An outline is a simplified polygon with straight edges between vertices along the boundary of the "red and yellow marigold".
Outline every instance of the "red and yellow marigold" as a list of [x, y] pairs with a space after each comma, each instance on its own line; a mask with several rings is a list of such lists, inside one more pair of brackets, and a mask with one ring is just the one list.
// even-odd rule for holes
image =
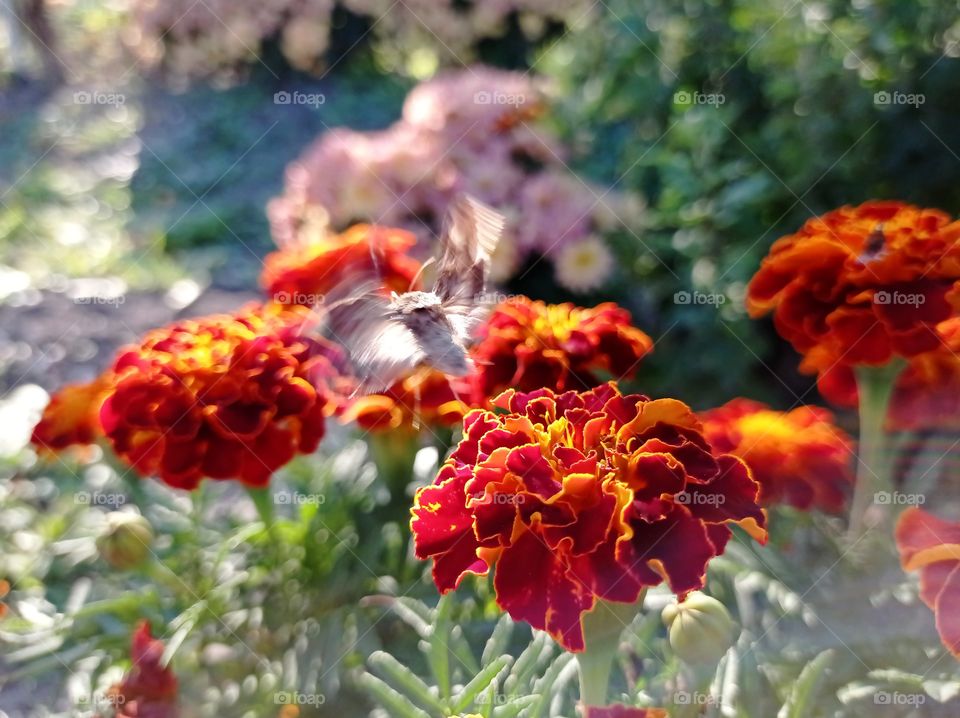
[[132, 666], [120, 683], [110, 688], [107, 695], [108, 701], [115, 709], [115, 718], [175, 718], [179, 715], [177, 705], [178, 681], [173, 672], [161, 663], [165, 645], [161, 641], [152, 638], [149, 624], [145, 620], [139, 624], [132, 637], [131, 654]]
[[[896, 379], [888, 413], [888, 425], [890, 429], [920, 431], [929, 429], [954, 430], [960, 426], [960, 317], [953, 317], [937, 325], [936, 329], [942, 345], [932, 351], [911, 357]], [[839, 364], [821, 375], [818, 381], [820, 392], [832, 402], [840, 406], [855, 407], [858, 401], [858, 390], [853, 368]]]
[[449, 377], [438, 371], [427, 368], [419, 368], [383, 393], [362, 396], [350, 401], [340, 415], [345, 422], [355, 422], [364, 430], [372, 432], [415, 430], [418, 425], [437, 426], [450, 426], [459, 425], [470, 407], [471, 391], [467, 381]]
[[115, 452], [143, 475], [155, 475], [174, 487], [193, 489], [202, 478], [237, 479], [250, 486], [264, 486], [273, 472], [299, 454], [313, 452], [324, 434], [325, 418], [334, 408], [341, 352], [331, 344], [302, 335], [301, 328], [308, 312], [307, 308], [268, 305], [248, 307], [233, 315], [218, 315], [186, 321], [148, 333], [141, 344], [120, 352], [111, 370], [116, 380], [100, 411], [101, 425]]
[[311, 305], [321, 303], [325, 296], [343, 283], [346, 276], [376, 276], [388, 288], [398, 292], [408, 291], [420, 269], [420, 263], [407, 254], [416, 242], [415, 236], [408, 231], [372, 225], [354, 225], [340, 234], [321, 235], [311, 242], [292, 244], [268, 255], [265, 260], [260, 280], [262, 286], [274, 301], [283, 304]]
[[31, 442], [41, 454], [58, 453], [72, 446], [86, 446], [96, 443], [103, 435], [99, 417], [100, 407], [111, 389], [113, 376], [107, 371], [90, 382], [66, 385], [53, 394], [31, 436]]
[[905, 571], [920, 571], [920, 599], [934, 611], [937, 630], [945, 647], [960, 660], [960, 613], [957, 609], [960, 604], [960, 523], [949, 522], [919, 508], [910, 507], [900, 516], [895, 533], [902, 566]]
[[605, 303], [592, 308], [581, 308], [569, 303], [554, 305], [518, 296], [495, 307], [482, 332], [480, 340], [471, 352], [477, 366], [479, 390], [484, 397], [490, 397], [507, 388], [528, 392], [544, 387], [559, 391], [588, 389], [600, 383], [599, 374], [604, 373], [618, 380], [633, 376], [641, 359], [652, 349], [653, 343], [650, 337], [632, 325], [629, 312], [613, 303]]
[[815, 374], [839, 364], [881, 366], [896, 357], [910, 357], [939, 348], [941, 341], [935, 327], [960, 309], [960, 225], [943, 212], [890, 201], [874, 201], [855, 207], [844, 207], [807, 221], [799, 231], [776, 241], [748, 287], [747, 308], [754, 318], [772, 312], [777, 330], [804, 357], [800, 369]]
[[840, 512], [852, 491], [854, 480], [853, 468], [855, 451], [853, 438], [834, 424], [830, 411], [812, 406], [802, 406], [786, 412], [776, 411], [759, 402], [739, 398], [701, 415], [705, 436], [717, 452], [733, 454], [746, 462], [760, 487], [760, 502], [765, 505], [784, 503], [804, 510], [817, 509], [833, 512]]
[[730, 455], [715, 456], [703, 435], [701, 424], [689, 407], [673, 399], [650, 400], [640, 395], [621, 395], [612, 382], [585, 392], [504, 392], [492, 402], [502, 413], [475, 409], [464, 418], [464, 436], [432, 484], [417, 493], [411, 522], [417, 557], [434, 559], [433, 578], [442, 593], [455, 588], [466, 574], [485, 574], [493, 567], [497, 603], [513, 617], [550, 633], [563, 647], [576, 652], [584, 649], [582, 618], [599, 600], [633, 604], [645, 588], [665, 581], [680, 596], [702, 587], [707, 562], [724, 551], [733, 524], [740, 524], [758, 539], [765, 540], [765, 517], [757, 502], [758, 488], [744, 462]]

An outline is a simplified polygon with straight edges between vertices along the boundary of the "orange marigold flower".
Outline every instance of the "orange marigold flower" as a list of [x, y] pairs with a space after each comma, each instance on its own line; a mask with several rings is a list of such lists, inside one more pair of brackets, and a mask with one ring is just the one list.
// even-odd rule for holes
[[161, 661], [165, 645], [159, 640], [152, 638], [149, 623], [143, 620], [133, 634], [131, 649], [132, 666], [121, 682], [113, 686], [108, 693], [108, 702], [115, 706], [115, 718], [176, 718], [179, 713], [177, 707], [178, 680], [172, 671], [162, 665]]
[[505, 413], [474, 409], [464, 418], [464, 436], [431, 485], [418, 490], [411, 521], [417, 557], [434, 559], [433, 578], [441, 593], [454, 589], [467, 573], [483, 575], [495, 566], [494, 583], [498, 605], [515, 618], [550, 633], [566, 649], [579, 652], [585, 647], [581, 618], [600, 600], [633, 604], [645, 587], [666, 582], [680, 596], [703, 586], [706, 563], [722, 552], [731, 535], [730, 524], [740, 524], [760, 540], [765, 540], [765, 516], [756, 501], [759, 490], [742, 461], [730, 455], [714, 456], [692, 411], [680, 401], [621, 394], [612, 382], [586, 392], [504, 392], [492, 402]]
[[413, 431], [415, 426], [422, 424], [430, 426], [458, 426], [469, 409], [471, 391], [466, 380], [448, 377], [437, 370], [421, 367], [383, 393], [362, 396], [350, 402], [340, 415], [347, 422], [355, 421], [362, 429], [373, 432], [405, 430]]
[[820, 373], [836, 364], [881, 366], [897, 356], [909, 357], [938, 348], [941, 340], [934, 328], [960, 309], [960, 223], [952, 222], [946, 213], [890, 201], [876, 201], [853, 207], [844, 207], [808, 221], [799, 231], [776, 241], [748, 287], [747, 308], [754, 318], [773, 311], [776, 328], [804, 357], [801, 370]]
[[202, 478], [238, 479], [251, 486], [264, 486], [273, 472], [298, 454], [314, 452], [324, 434], [325, 416], [332, 412], [334, 391], [340, 381], [337, 369], [343, 354], [329, 342], [303, 336], [300, 329], [309, 311], [304, 307], [268, 305], [248, 307], [233, 315], [217, 315], [183, 322], [150, 332], [140, 345], [120, 352], [112, 369], [117, 379], [101, 410], [101, 426], [117, 454], [145, 475], [155, 474], [174, 487], [194, 489]]
[[737, 398], [720, 407], [701, 414], [706, 438], [717, 452], [733, 454], [746, 462], [754, 478], [760, 485], [760, 501], [765, 505], [785, 503], [804, 510], [815, 508], [832, 512], [841, 512], [852, 489], [854, 479], [852, 459], [855, 455], [853, 439], [833, 423], [833, 415], [827, 410], [811, 406], [802, 406], [786, 412], [775, 411], [760, 402]]
[[[911, 357], [896, 379], [888, 413], [889, 428], [897, 430], [916, 430], [954, 428], [960, 427], [960, 317], [953, 317], [936, 326], [942, 345], [934, 350]], [[855, 375], [851, 367], [840, 364], [821, 374], [818, 380], [818, 387], [824, 396], [839, 406], [856, 407], [859, 400]]]
[[341, 234], [327, 234], [310, 243], [294, 244], [267, 255], [260, 281], [273, 300], [282, 304], [312, 305], [323, 301], [323, 297], [343, 282], [345, 276], [367, 274], [381, 277], [385, 286], [398, 292], [409, 290], [420, 269], [420, 263], [407, 254], [416, 241], [415, 236], [408, 231], [372, 225], [361, 224], [350, 227]]
[[937, 630], [945, 647], [960, 660], [960, 613], [957, 609], [960, 604], [960, 523], [950, 523], [916, 507], [909, 507], [899, 518], [895, 532], [895, 537], [904, 571], [920, 571], [920, 599], [934, 611]]
[[31, 436], [31, 442], [41, 454], [60, 452], [71, 446], [86, 446], [94, 443], [103, 436], [99, 418], [100, 407], [112, 387], [113, 378], [110, 372], [106, 372], [90, 382], [66, 385], [53, 394]]
[[[4, 579], [0, 579], [0, 599], [2, 599], [6, 597], [10, 590], [10, 585], [8, 581]], [[0, 618], [4, 617], [8, 611], [6, 604], [0, 601]]]
[[605, 372], [619, 379], [632, 377], [641, 358], [651, 351], [653, 343], [650, 337], [632, 325], [629, 312], [613, 303], [604, 303], [592, 308], [581, 308], [569, 303], [554, 305], [518, 297], [500, 304], [493, 311], [472, 354], [477, 365], [479, 389], [484, 397], [490, 397], [507, 388], [528, 391], [546, 387], [559, 391], [571, 389], [587, 389], [600, 383], [596, 372]]

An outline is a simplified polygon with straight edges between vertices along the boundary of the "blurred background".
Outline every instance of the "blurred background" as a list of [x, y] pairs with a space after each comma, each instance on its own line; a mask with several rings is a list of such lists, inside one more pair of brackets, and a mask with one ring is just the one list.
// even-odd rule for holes
[[[70, 381], [89, 380], [107, 365], [117, 347], [176, 317], [226, 310], [261, 295], [257, 280], [269, 251], [363, 220], [414, 230], [421, 256], [428, 256], [443, 206], [457, 191], [468, 191], [506, 211], [511, 228], [494, 272], [503, 292], [590, 306], [608, 300], [621, 303], [656, 344], [634, 383], [647, 394], [679, 397], [699, 410], [745, 395], [785, 408], [820, 401], [812, 378], [797, 374], [798, 358], [767, 322], [747, 320], [743, 304], [745, 285], [774, 240], [826, 210], [875, 198], [895, 198], [960, 213], [960, 4], [951, 0], [201, 0], [0, 0], [0, 464], [8, 573], [33, 573], [53, 606], [71, 605], [92, 544], [56, 544], [67, 569], [47, 557], [75, 516], [42, 516], [60, 494], [47, 476], [27, 486], [6, 481], [34, 469], [21, 451], [48, 392]], [[251, 519], [238, 509], [165, 494], [154, 496], [153, 522], [169, 529], [192, 586], [212, 588], [207, 570], [220, 550], [181, 518], [230, 514], [235, 526]], [[325, 508], [325, 530], [357, 539], [355, 517], [375, 479], [363, 473], [364, 451], [340, 436], [339, 453], [318, 469], [293, 465], [288, 481], [341, 486], [338, 502]], [[344, 636], [366, 636], [357, 616], [345, 614], [318, 630], [314, 617], [272, 633], [259, 631], [263, 615], [237, 619], [246, 640], [271, 658], [301, 635], [296, 651], [338, 655]], [[257, 666], [212, 625], [202, 646], [194, 646], [212, 686], [239, 685]], [[140, 608], [134, 587], [117, 579], [115, 602], [96, 614], [103, 647], [116, 657], [126, 651], [127, 627]], [[311, 563], [324, 585], [364, 586], [329, 598], [333, 611], [371, 590], [370, 578]], [[227, 582], [218, 605], [204, 605], [219, 618], [272, 595]], [[785, 616], [804, 612], [800, 585], [756, 578]], [[20, 715], [39, 684], [22, 679], [6, 692], [10, 716]], [[58, 660], [71, 664], [91, 647], [75, 639], [35, 649], [38, 656], [67, 647]], [[805, 661], [833, 641], [822, 631], [791, 656]], [[239, 699], [206, 692], [199, 715], [223, 709]], [[901, 618], [899, 629], [936, 644], [928, 625]], [[880, 629], [839, 611], [830, 623], [868, 632]], [[78, 486], [114, 471], [103, 462], [88, 464]], [[143, 594], [156, 617], [172, 611], [158, 596]], [[737, 556], [761, 575], [773, 559]], [[930, 656], [917, 647], [905, 650], [902, 667]], [[402, 630], [388, 622], [377, 635], [386, 642]], [[180, 613], [185, 637], [201, 617]], [[837, 588], [837, 605], [865, 588]], [[283, 598], [296, 604], [298, 586], [283, 584]], [[759, 703], [752, 715], [772, 715], [773, 703]], [[861, 666], [854, 665], [836, 681], [853, 680]], [[908, 715], [871, 704], [876, 715]], [[352, 646], [360, 656], [374, 649], [358, 641]], [[918, 715], [942, 715], [929, 703]], [[316, 529], [305, 513], [300, 531]], [[477, 606], [491, 603], [481, 587]]]
[[[506, 288], [544, 299], [620, 300], [658, 344], [643, 373], [657, 393], [679, 395], [698, 407], [713, 405], [736, 393], [789, 402], [810, 389], [811, 381], [795, 376], [796, 360], [764, 323], [747, 323], [742, 307], [743, 286], [774, 239], [829, 208], [874, 197], [898, 198], [955, 212], [960, 198], [960, 126], [955, 120], [959, 28], [956, 2], [616, 2], [509, 0], [470, 3], [360, 0], [123, 2], [3, 0], [0, 64], [0, 313], [0, 386], [8, 390], [28, 379], [49, 388], [103, 366], [116, 344], [175, 314], [237, 305], [235, 294], [253, 293], [262, 259], [286, 235], [292, 213], [302, 225], [304, 195], [339, 226], [355, 219], [427, 227], [424, 217], [456, 186], [513, 209], [511, 225], [557, 238], [559, 244], [590, 237], [581, 260], [605, 275], [591, 286], [564, 286], [540, 255], [557, 260], [549, 242], [518, 236], [520, 255], [499, 276]], [[499, 139], [481, 123], [466, 144], [450, 134], [430, 137], [437, 161], [453, 160], [453, 179], [440, 172], [404, 177], [397, 164], [419, 161], [397, 151], [417, 144], [395, 127], [408, 91], [437, 74], [460, 73], [480, 92], [514, 93], [530, 100], [523, 121], [539, 151], [522, 160], [547, 166], [531, 183], [515, 176], [522, 161], [489, 161]], [[456, 79], [433, 89], [435, 108], [477, 111]], [[312, 145], [333, 127], [354, 130], [340, 154]], [[585, 209], [592, 226], [567, 232], [579, 217], [545, 219], [562, 204]], [[350, 198], [315, 187], [350, 177]], [[518, 71], [515, 76], [477, 76], [478, 64]], [[579, 260], [573, 248], [563, 256], [568, 265]]]

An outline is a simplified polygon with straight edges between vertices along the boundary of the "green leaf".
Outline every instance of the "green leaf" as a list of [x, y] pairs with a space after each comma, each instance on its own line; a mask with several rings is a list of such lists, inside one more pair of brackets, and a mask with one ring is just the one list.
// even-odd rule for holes
[[828, 649], [822, 652], [807, 664], [801, 672], [790, 694], [778, 713], [778, 718], [809, 718], [813, 713], [813, 708], [816, 698], [821, 686], [824, 674], [829, 667], [835, 655], [832, 649]]
[[[576, 661], [572, 654], [564, 652], [552, 663], [541, 679], [534, 683], [534, 692], [540, 697], [527, 714], [527, 718], [537, 718], [543, 715], [551, 700], [577, 673], [576, 667], [571, 665]], [[557, 685], [562, 675], [564, 677], [559, 686]]]
[[430, 718], [430, 714], [418, 708], [405, 697], [379, 679], [369, 674], [362, 674], [358, 679], [361, 688], [366, 689], [379, 704], [386, 708], [391, 718]]
[[494, 685], [498, 676], [512, 663], [512, 658], [508, 656], [503, 656], [486, 665], [455, 697], [452, 705], [454, 713], [460, 713], [470, 707], [476, 697], [490, 686]]
[[514, 624], [508, 614], [504, 613], [498, 621], [493, 630], [490, 637], [486, 643], [481, 656], [481, 664], [485, 665], [502, 655], [506, 653], [509, 642], [513, 632]]
[[547, 633], [537, 632], [530, 643], [517, 659], [505, 683], [505, 689], [508, 695], [516, 695], [518, 688], [525, 686], [539, 665], [552, 653], [553, 647], [552, 641]]
[[450, 650], [449, 645], [453, 594], [446, 594], [440, 598], [437, 608], [434, 614], [434, 622], [430, 629], [427, 644], [426, 657], [440, 692], [441, 697], [447, 702], [450, 698], [451, 692], [449, 656]]
[[391, 655], [382, 651], [377, 651], [370, 656], [369, 661], [370, 665], [380, 673], [392, 687], [399, 691], [415, 704], [427, 709], [435, 711], [443, 715], [447, 715], [444, 704], [414, 672]]
[[525, 696], [512, 699], [505, 704], [494, 709], [492, 714], [492, 718], [515, 718], [526, 708], [534, 704], [540, 698], [536, 696]]
[[402, 620], [414, 629], [423, 639], [429, 639], [432, 631], [432, 624], [435, 619], [431, 609], [419, 601], [402, 597], [392, 601], [390, 605], [391, 610]]

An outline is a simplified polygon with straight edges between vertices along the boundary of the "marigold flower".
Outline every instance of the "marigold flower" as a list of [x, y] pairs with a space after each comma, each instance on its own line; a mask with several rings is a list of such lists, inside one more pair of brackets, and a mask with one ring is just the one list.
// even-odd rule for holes
[[177, 704], [178, 682], [172, 671], [161, 663], [164, 647], [162, 641], [152, 638], [149, 623], [143, 620], [133, 634], [131, 648], [132, 666], [121, 682], [109, 689], [109, 702], [116, 708], [116, 718], [175, 718], [178, 714]]
[[467, 573], [485, 575], [493, 566], [497, 604], [515, 618], [550, 633], [567, 650], [580, 651], [585, 647], [582, 619], [600, 600], [634, 604], [645, 587], [667, 581], [673, 591], [682, 596], [703, 586], [706, 563], [722, 552], [731, 535], [730, 524], [739, 524], [760, 540], [765, 540], [765, 516], [756, 502], [758, 488], [744, 463], [731, 455], [714, 456], [692, 411], [680, 401], [621, 395], [613, 382], [586, 392], [555, 393], [547, 388], [524, 394], [509, 389], [492, 402], [506, 414], [474, 409], [464, 418], [464, 436], [431, 485], [417, 491], [411, 522], [417, 557], [434, 559], [433, 578], [441, 593], [454, 589]]
[[[0, 599], [2, 599], [6, 597], [10, 590], [10, 585], [8, 581], [4, 579], [0, 579]], [[0, 600], [0, 619], [1, 619], [8, 613], [8, 606]]]
[[337, 348], [322, 340], [303, 336], [300, 329], [309, 311], [305, 307], [251, 306], [233, 315], [217, 315], [183, 322], [150, 332], [140, 345], [120, 352], [111, 371], [117, 376], [114, 389], [101, 408], [101, 424], [116, 453], [144, 475], [154, 474], [173, 487], [193, 489], [203, 477], [240, 480], [250, 486], [264, 486], [273, 472], [298, 454], [314, 452], [324, 433], [324, 417], [332, 411], [340, 376], [337, 367], [343, 356]]
[[419, 423], [431, 426], [457, 426], [469, 409], [471, 391], [466, 381], [448, 377], [437, 370], [424, 368], [416, 370], [383, 393], [362, 396], [352, 401], [341, 413], [342, 420], [357, 423], [362, 429], [373, 432], [407, 430], [412, 431]]
[[95, 443], [103, 434], [99, 419], [100, 407], [111, 388], [113, 378], [108, 371], [89, 382], [66, 385], [53, 394], [31, 436], [31, 442], [41, 454], [60, 452], [71, 446], [85, 446]]
[[844, 207], [808, 221], [798, 232], [778, 239], [749, 285], [746, 308], [754, 318], [773, 311], [776, 328], [804, 357], [801, 369], [812, 373], [824, 371], [836, 364], [880, 366], [897, 356], [909, 357], [938, 348], [941, 340], [934, 328], [960, 309], [960, 223], [952, 222], [945, 213], [890, 201], [872, 201], [856, 207]]
[[895, 537], [904, 571], [920, 571], [920, 599], [934, 611], [937, 630], [945, 647], [960, 660], [960, 613], [956, 610], [960, 602], [960, 523], [950, 523], [916, 507], [909, 507], [899, 518], [895, 532]]
[[760, 502], [765, 505], [784, 503], [805, 510], [816, 508], [831, 512], [841, 512], [854, 484], [853, 459], [855, 455], [853, 438], [833, 423], [833, 415], [827, 410], [811, 406], [802, 406], [786, 412], [775, 411], [760, 402], [737, 398], [720, 407], [701, 414], [705, 436], [716, 451], [736, 455], [747, 463], [754, 479], [760, 484]]
[[[937, 325], [936, 329], [942, 344], [935, 350], [911, 357], [896, 379], [888, 413], [888, 424], [890, 429], [919, 431], [927, 429], [957, 428], [960, 424], [960, 317], [953, 317]], [[825, 397], [839, 406], [856, 407], [858, 403], [858, 392], [856, 378], [852, 368], [845, 365], [839, 365], [821, 374], [818, 380], [818, 388]]]
[[519, 296], [502, 303], [495, 308], [481, 332], [481, 339], [471, 352], [477, 366], [479, 390], [487, 398], [509, 387], [522, 391], [530, 391], [544, 387], [559, 391], [571, 389], [587, 389], [599, 383], [596, 372], [605, 372], [617, 379], [628, 378], [634, 374], [639, 362], [654, 347], [651, 338], [632, 325], [629, 312], [613, 303], [604, 303], [592, 308], [581, 308], [569, 303], [553, 305]]
[[282, 304], [312, 305], [318, 303], [349, 275], [367, 275], [379, 277], [385, 286], [400, 293], [409, 290], [420, 269], [420, 263], [406, 253], [416, 242], [415, 236], [407, 231], [372, 225], [361, 224], [352, 226], [341, 234], [328, 234], [304, 243], [294, 242], [266, 256], [260, 282], [275, 302]]

